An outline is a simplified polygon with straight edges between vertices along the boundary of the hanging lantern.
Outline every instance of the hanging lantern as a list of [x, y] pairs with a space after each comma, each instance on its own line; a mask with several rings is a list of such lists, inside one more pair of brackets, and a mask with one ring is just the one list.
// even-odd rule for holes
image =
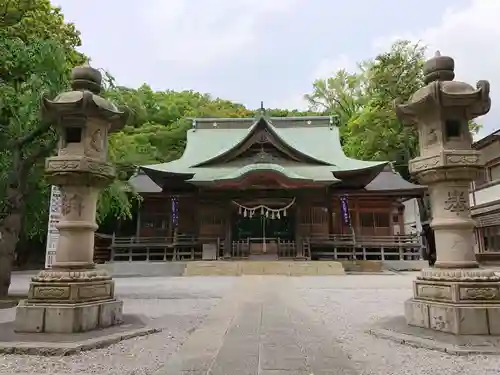
[[244, 217], [247, 217], [247, 211], [246, 208], [243, 212]]
[[277, 217], [279, 220], [280, 218], [280, 213], [278, 210]]
[[287, 212], [286, 207], [283, 211], [283, 216], [286, 217], [287, 216]]
[[243, 207], [239, 206], [239, 213], [241, 216], [242, 212], [242, 208]]
[[264, 207], [261, 207], [261, 215], [264, 215]]

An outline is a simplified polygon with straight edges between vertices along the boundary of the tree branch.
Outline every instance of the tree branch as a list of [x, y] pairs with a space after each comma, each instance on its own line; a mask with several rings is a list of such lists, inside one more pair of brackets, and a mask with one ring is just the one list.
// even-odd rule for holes
[[23, 161], [23, 168], [25, 167], [25, 163], [28, 167], [36, 163], [36, 161], [43, 157], [47, 157], [50, 156], [51, 152], [56, 148], [58, 143], [58, 139], [54, 138], [44, 145], [41, 146], [27, 158]]
[[42, 122], [41, 124], [28, 134], [23, 137], [19, 138], [16, 142], [17, 147], [21, 148], [34, 141], [34, 140], [42, 135], [47, 132], [50, 128], [51, 124], [48, 122]]

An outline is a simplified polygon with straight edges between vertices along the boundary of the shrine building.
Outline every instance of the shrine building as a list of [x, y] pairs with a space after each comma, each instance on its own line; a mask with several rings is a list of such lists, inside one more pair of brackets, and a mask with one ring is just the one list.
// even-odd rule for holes
[[263, 110], [254, 118], [198, 118], [192, 120], [192, 128], [188, 131], [185, 151], [179, 159], [167, 163], [141, 166], [140, 172], [129, 181], [144, 198], [138, 213], [136, 233], [132, 236], [113, 236], [111, 261], [159, 261], [215, 259], [311, 259], [347, 259], [410, 260], [420, 259], [421, 241], [418, 235], [405, 233], [403, 201], [421, 196], [426, 188], [408, 182], [395, 172], [389, 162], [356, 160], [346, 156], [342, 150], [339, 132], [333, 118], [329, 116], [269, 118]]

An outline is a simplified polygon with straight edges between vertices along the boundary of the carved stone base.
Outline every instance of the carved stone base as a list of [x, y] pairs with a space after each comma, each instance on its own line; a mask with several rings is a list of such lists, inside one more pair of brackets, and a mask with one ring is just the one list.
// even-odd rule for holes
[[40, 303], [70, 303], [81, 303], [104, 300], [110, 300], [114, 298], [114, 280], [98, 280], [100, 281], [80, 282], [31, 282], [28, 295], [28, 302], [33, 304]]
[[90, 269], [63, 270], [65, 269], [54, 269], [41, 271], [37, 276], [33, 277], [30, 286], [27, 300], [21, 301], [16, 310], [15, 327], [16, 332], [74, 333], [109, 327], [121, 323], [123, 302], [114, 299], [114, 282], [105, 270]]
[[417, 279], [414, 283], [414, 298], [405, 302], [405, 314], [406, 320], [409, 325], [460, 335], [500, 335], [500, 283], [492, 278], [488, 281], [478, 281], [482, 278], [477, 279], [464, 277], [462, 281], [430, 280]]
[[84, 332], [108, 327], [122, 323], [122, 316], [123, 302], [118, 300], [110, 300], [88, 303], [64, 304], [47, 304], [39, 303], [33, 304], [26, 301], [21, 301], [16, 310], [15, 327], [15, 332], [30, 333], [71, 333]]
[[474, 281], [479, 282], [500, 281], [500, 277], [492, 270], [480, 268], [460, 268], [456, 269], [438, 268], [423, 269], [421, 273], [417, 278], [418, 280], [439, 281], [465, 281], [469, 282]]
[[32, 282], [83, 282], [94, 281], [111, 280], [111, 277], [107, 271], [103, 269], [99, 269], [92, 267], [80, 269], [81, 268], [73, 269], [61, 269], [53, 266], [53, 268], [40, 271], [37, 275], [32, 278]]

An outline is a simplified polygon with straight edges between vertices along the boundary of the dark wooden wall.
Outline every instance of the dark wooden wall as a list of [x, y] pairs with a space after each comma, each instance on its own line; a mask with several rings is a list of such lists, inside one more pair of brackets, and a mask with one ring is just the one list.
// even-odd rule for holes
[[[177, 233], [205, 237], [226, 237], [230, 227], [231, 214], [236, 209], [231, 202], [234, 198], [241, 202], [245, 202], [245, 194], [239, 193], [237, 198], [230, 195], [226, 192], [203, 192], [199, 194], [192, 193], [178, 196], [178, 220]], [[340, 234], [351, 234], [351, 229], [342, 223], [339, 196], [325, 190], [320, 191], [300, 192], [296, 197], [296, 202], [293, 207], [293, 212], [296, 216], [297, 235], [305, 237], [317, 235]], [[400, 234], [404, 233], [403, 205], [397, 201], [397, 197], [386, 197], [378, 195], [349, 197], [349, 206], [352, 224], [355, 229], [356, 234], [371, 236], [384, 236], [393, 235], [396, 227]], [[167, 194], [145, 195], [140, 210], [140, 217], [138, 221], [138, 235], [142, 237], [161, 236], [173, 236], [173, 230], [171, 220], [171, 197]], [[247, 193], [247, 199], [252, 200], [252, 193]], [[282, 196], [290, 195], [290, 191], [286, 191]], [[279, 198], [279, 192], [272, 193]]]

